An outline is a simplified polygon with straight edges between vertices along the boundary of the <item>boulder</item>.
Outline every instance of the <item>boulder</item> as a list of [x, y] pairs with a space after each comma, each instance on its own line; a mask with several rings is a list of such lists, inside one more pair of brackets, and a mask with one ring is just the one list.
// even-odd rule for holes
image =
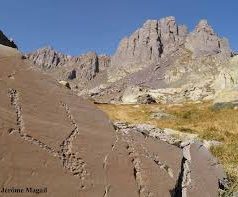
[[215, 98], [213, 104], [213, 109], [222, 109], [226, 108], [233, 109], [237, 107], [238, 105], [238, 88], [233, 88], [235, 89], [226, 89], [218, 93]]
[[183, 148], [184, 158], [183, 178], [182, 189], [182, 196], [191, 197], [198, 197], [202, 196], [204, 197], [219, 196], [219, 189], [223, 189], [227, 187], [227, 177], [222, 167], [218, 162], [216, 158], [204, 147], [202, 143], [197, 142], [193, 143], [190, 143]]
[[124, 91], [123, 95], [121, 99], [123, 103], [127, 104], [131, 104], [136, 103], [138, 102], [138, 98], [140, 97], [144, 97], [145, 94], [146, 96], [147, 90], [138, 86], [130, 86], [128, 87], [124, 90]]
[[71, 89], [69, 82], [61, 80], [60, 82], [59, 80], [59, 84], [60, 84], [68, 88], [69, 89]]

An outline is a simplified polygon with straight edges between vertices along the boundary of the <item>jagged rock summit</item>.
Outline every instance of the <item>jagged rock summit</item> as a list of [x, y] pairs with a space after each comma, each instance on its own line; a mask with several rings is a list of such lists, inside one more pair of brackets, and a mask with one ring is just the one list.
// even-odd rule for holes
[[158, 63], [162, 56], [165, 56], [170, 53], [176, 50], [185, 40], [186, 36], [188, 32], [186, 27], [182, 25], [177, 25], [174, 17], [168, 17], [160, 20], [147, 20], [141, 28], [137, 30], [130, 36], [123, 39], [120, 43], [115, 54], [113, 55], [111, 65], [111, 69], [109, 69], [109, 80], [114, 81], [122, 77], [127, 75], [127, 73], [132, 73], [140, 70], [145, 67], [149, 65]]
[[224, 38], [219, 38], [216, 34], [213, 29], [208, 23], [208, 21], [203, 19], [198, 24], [193, 32], [191, 32], [186, 41], [185, 46], [185, 47], [193, 52], [195, 56], [220, 54], [218, 53], [220, 53], [226, 56], [230, 56], [231, 54], [231, 50], [229, 46], [228, 40]]
[[66, 61], [70, 59], [70, 57], [54, 50], [53, 47], [49, 46], [39, 49], [33, 53], [30, 53], [25, 56], [35, 64], [40, 66], [44, 69], [52, 69], [63, 65]]
[[151, 65], [158, 64], [164, 57], [168, 57], [179, 49], [186, 49], [192, 52], [194, 56], [211, 55], [221, 53], [225, 56], [229, 56], [231, 53], [227, 39], [220, 38], [216, 35], [211, 27], [206, 20], [201, 20], [198, 24], [193, 32], [189, 33], [186, 26], [182, 25], [177, 25], [174, 17], [170, 16], [159, 20], [147, 20], [142, 27], [137, 30], [130, 36], [123, 39], [120, 43], [115, 54], [112, 56], [111, 67], [109, 70], [109, 81], [115, 81], [125, 76], [129, 73], [133, 73]]
[[[26, 54], [26, 57], [41, 69], [52, 74], [53, 77], [59, 80], [69, 81], [75, 85], [73, 86], [82, 89], [88, 83], [97, 77], [100, 78], [100, 75], [104, 75], [105, 71], [108, 67], [110, 62], [110, 57], [105, 55], [99, 55], [94, 52], [90, 52], [78, 56], [74, 56], [66, 55], [62, 53], [58, 52], [51, 47], [44, 47], [34, 52]], [[99, 77], [96, 76], [99, 75]]]

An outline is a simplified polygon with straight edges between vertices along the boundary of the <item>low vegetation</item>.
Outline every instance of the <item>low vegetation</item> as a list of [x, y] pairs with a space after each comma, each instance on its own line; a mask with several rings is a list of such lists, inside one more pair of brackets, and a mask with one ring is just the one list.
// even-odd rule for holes
[[[161, 128], [172, 128], [184, 132], [195, 133], [199, 134], [199, 138], [223, 142], [223, 145], [211, 148], [212, 153], [218, 158], [223, 165], [232, 183], [231, 190], [238, 190], [238, 110], [231, 109], [215, 110], [211, 107], [211, 102], [205, 102], [203, 103], [189, 103], [173, 105], [161, 105], [157, 104], [149, 105], [122, 105], [102, 104], [97, 106], [107, 113], [112, 120], [117, 121], [122, 121], [130, 123], [142, 123], [151, 124]], [[152, 115], [161, 111], [170, 115], [170, 118], [155, 119]]]

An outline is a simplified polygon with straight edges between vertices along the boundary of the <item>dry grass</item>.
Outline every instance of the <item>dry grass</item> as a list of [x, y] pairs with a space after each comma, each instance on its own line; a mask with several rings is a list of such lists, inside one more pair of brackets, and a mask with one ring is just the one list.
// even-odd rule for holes
[[[107, 113], [112, 120], [125, 121], [131, 123], [145, 123], [154, 125], [161, 128], [170, 128], [191, 133], [198, 133], [201, 138], [206, 139], [211, 139], [220, 141], [225, 143], [221, 146], [210, 149], [213, 153], [220, 161], [224, 166], [232, 183], [232, 189], [238, 190], [238, 110], [227, 109], [215, 111], [210, 107], [211, 103], [207, 102], [205, 103], [188, 103], [181, 105], [161, 105], [157, 104], [151, 105], [116, 105], [106, 104], [97, 106]], [[151, 117], [151, 114], [157, 111], [162, 111], [177, 117], [170, 119], [164, 119], [158, 120]]]

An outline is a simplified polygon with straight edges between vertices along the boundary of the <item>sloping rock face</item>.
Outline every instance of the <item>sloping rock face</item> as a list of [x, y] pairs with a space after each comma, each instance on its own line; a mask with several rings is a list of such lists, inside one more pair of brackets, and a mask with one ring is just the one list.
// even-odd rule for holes
[[0, 44], [1, 44], [5, 46], [7, 46], [13, 48], [17, 48], [17, 46], [14, 42], [14, 41], [8, 39], [0, 29]]

